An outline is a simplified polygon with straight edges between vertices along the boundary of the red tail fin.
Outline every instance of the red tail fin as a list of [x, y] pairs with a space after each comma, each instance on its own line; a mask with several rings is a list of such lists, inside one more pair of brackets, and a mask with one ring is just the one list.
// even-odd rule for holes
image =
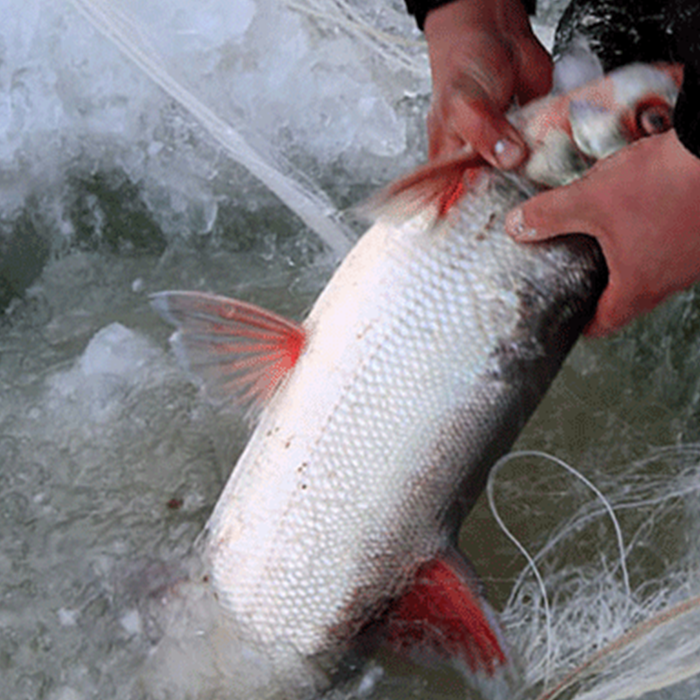
[[477, 581], [465, 562], [457, 552], [447, 552], [424, 564], [419, 570], [412, 586], [396, 603], [389, 612], [385, 641], [392, 650], [415, 661], [428, 663], [456, 661], [472, 674], [494, 675], [499, 668], [506, 666], [508, 660], [491, 619], [492, 614], [479, 592]]

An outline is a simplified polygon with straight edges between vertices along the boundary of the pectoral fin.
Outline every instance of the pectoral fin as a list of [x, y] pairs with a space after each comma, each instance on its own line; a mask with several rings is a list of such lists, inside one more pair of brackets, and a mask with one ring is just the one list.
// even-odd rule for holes
[[178, 357], [188, 369], [203, 380], [208, 394], [214, 398], [231, 399], [244, 406], [259, 406], [271, 395], [287, 373], [295, 364], [304, 346], [305, 334], [303, 327], [278, 315], [251, 304], [215, 295], [196, 292], [163, 292], [151, 296], [152, 306], [164, 319], [179, 328], [170, 340]]
[[431, 664], [448, 662], [455, 663], [471, 675], [494, 676], [500, 668], [506, 667], [509, 663], [492, 611], [480, 593], [478, 581], [467, 563], [457, 551], [448, 551], [422, 565], [411, 588], [395, 603], [388, 615], [385, 642], [391, 650], [418, 663]]

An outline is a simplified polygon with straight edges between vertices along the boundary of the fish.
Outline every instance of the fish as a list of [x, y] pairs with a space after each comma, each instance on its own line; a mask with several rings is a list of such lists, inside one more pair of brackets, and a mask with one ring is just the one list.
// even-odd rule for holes
[[176, 353], [212, 395], [236, 401], [255, 415], [255, 427], [205, 527], [203, 550], [207, 575], [221, 610], [237, 636], [267, 664], [259, 686], [240, 691], [240, 698], [314, 699], [347, 677], [380, 645], [420, 663], [450, 662], [489, 697], [506, 694], [518, 676], [518, 665], [472, 567], [456, 547], [459, 527], [484, 488], [491, 466], [512, 446], [592, 315], [608, 277], [602, 253], [593, 239], [579, 234], [536, 245], [515, 243], [504, 231], [505, 213], [540, 189], [567, 183], [627, 143], [668, 129], [682, 77], [681, 66], [632, 64], [568, 92], [536, 100], [509, 116], [526, 140], [530, 155], [518, 173], [502, 173], [487, 165], [469, 146], [457, 155], [423, 167], [388, 187], [375, 203], [381, 213], [338, 268], [303, 322], [292, 321], [252, 304], [204, 292], [171, 291], [154, 294], [151, 305], [177, 330], [171, 341]]

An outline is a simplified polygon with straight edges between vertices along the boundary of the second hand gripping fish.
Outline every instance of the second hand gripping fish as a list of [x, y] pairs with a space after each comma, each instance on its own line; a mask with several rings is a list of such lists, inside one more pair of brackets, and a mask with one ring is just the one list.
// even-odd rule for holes
[[517, 245], [504, 232], [504, 214], [541, 186], [554, 186], [574, 179], [594, 162], [636, 139], [668, 129], [682, 74], [679, 66], [634, 64], [564, 95], [545, 97], [512, 116], [528, 143], [531, 155], [519, 175], [502, 175], [468, 152], [424, 168], [389, 188], [384, 199], [384, 213], [345, 259], [301, 325], [244, 302], [192, 291], [155, 294], [154, 307], [178, 328], [174, 346], [211, 390], [261, 405], [259, 421], [206, 526], [206, 559], [216, 596], [243, 641], [270, 662], [270, 683], [249, 697], [314, 698], [330, 686], [345, 657], [374, 640], [413, 657], [451, 661], [482, 685], [510, 675], [512, 660], [471, 570], [455, 547], [459, 526], [483, 488], [491, 465], [510, 448], [591, 316], [608, 275], [599, 248], [591, 238], [576, 236], [543, 245]]

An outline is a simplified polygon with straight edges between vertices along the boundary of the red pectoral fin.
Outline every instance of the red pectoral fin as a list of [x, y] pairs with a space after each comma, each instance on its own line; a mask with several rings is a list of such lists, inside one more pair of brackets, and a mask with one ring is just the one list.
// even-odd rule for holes
[[260, 404], [271, 395], [285, 375], [296, 363], [305, 342], [305, 331], [301, 326], [282, 317], [251, 304], [214, 295], [195, 292], [163, 292], [152, 296], [152, 305], [164, 319], [179, 328], [172, 340], [175, 351], [186, 366], [203, 380], [209, 394], [215, 397], [232, 399], [244, 405]]
[[422, 166], [410, 174], [392, 183], [370, 201], [368, 207], [371, 211], [383, 213], [404, 218], [408, 218], [427, 208], [435, 208], [438, 220], [443, 219], [465, 193], [472, 179], [476, 179], [488, 163], [479, 155], [471, 151], [466, 151]]
[[479, 594], [477, 581], [458, 552], [447, 552], [421, 566], [411, 587], [395, 604], [389, 612], [385, 641], [392, 650], [415, 661], [428, 663], [456, 661], [473, 674], [481, 673], [491, 676], [508, 661], [491, 619], [492, 613]]

